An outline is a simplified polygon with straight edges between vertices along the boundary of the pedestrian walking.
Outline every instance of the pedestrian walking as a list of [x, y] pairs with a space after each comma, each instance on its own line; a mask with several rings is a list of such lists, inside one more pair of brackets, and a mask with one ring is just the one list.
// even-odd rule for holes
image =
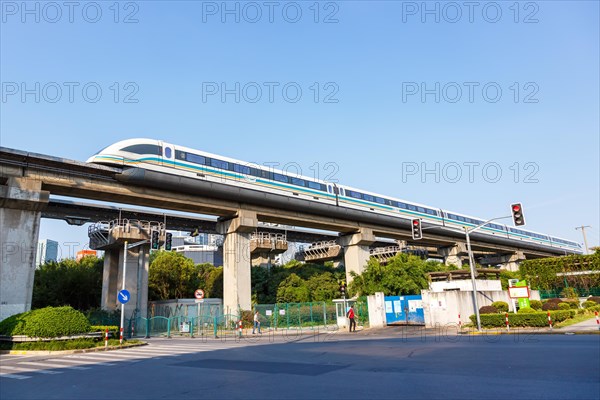
[[260, 324], [259, 317], [259, 313], [257, 310], [254, 315], [254, 319], [253, 328], [252, 334], [255, 334], [256, 330], [258, 330], [258, 333], [261, 334]]
[[347, 313], [347, 317], [349, 318], [349, 332], [355, 332], [356, 330], [355, 313], [353, 307], [354, 306], [351, 306]]

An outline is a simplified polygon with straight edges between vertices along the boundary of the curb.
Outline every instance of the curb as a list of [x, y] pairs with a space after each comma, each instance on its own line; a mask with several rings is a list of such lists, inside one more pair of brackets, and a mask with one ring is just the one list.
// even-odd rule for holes
[[480, 332], [476, 331], [470, 332], [459, 332], [458, 335], [465, 336], [475, 336], [498, 335], [522, 335], [526, 334], [531, 335], [600, 335], [600, 331], [593, 331], [589, 330], [583, 331], [562, 331], [558, 330], [552, 331], [517, 330], [508, 332], [504, 331], [484, 331]]
[[0, 354], [17, 355], [59, 355], [68, 354], [89, 353], [107, 351], [117, 350], [127, 348], [143, 346], [149, 344], [144, 342], [143, 343], [129, 344], [130, 345], [118, 346], [100, 347], [84, 349], [65, 350], [57, 351], [50, 351], [28, 350], [0, 350]]

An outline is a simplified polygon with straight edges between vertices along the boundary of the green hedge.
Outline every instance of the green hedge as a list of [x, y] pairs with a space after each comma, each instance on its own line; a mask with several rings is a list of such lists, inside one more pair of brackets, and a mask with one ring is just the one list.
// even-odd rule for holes
[[[521, 327], [543, 327], [548, 326], [547, 312], [535, 312], [533, 313], [517, 314], [509, 313], [509, 322], [510, 326]], [[487, 314], [485, 315], [480, 315], [481, 323], [483, 327], [505, 327], [505, 314]], [[577, 314], [575, 310], [562, 310], [560, 311], [551, 311], [550, 313], [553, 324], [573, 317]], [[471, 314], [470, 318], [474, 325], [476, 323], [476, 316]]]
[[35, 337], [48, 338], [80, 334], [90, 332], [90, 325], [85, 315], [69, 306], [65, 307], [48, 307], [30, 311], [12, 316], [0, 322], [0, 335], [10, 336], [23, 335], [30, 337]]

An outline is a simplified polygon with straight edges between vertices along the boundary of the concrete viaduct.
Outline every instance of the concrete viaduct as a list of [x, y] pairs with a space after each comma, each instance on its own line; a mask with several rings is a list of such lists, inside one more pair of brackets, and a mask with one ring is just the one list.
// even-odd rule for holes
[[[390, 218], [369, 219], [360, 211], [349, 211], [345, 214], [317, 211], [313, 212], [305, 206], [299, 212], [295, 203], [276, 208], [267, 205], [269, 195], [261, 193], [256, 199], [247, 201], [234, 195], [214, 197], [211, 190], [201, 193], [189, 193], [170, 188], [133, 184], [122, 178], [125, 170], [0, 147], [0, 249], [1, 253], [0, 286], [0, 320], [30, 309], [35, 268], [35, 256], [41, 217], [72, 219], [84, 222], [94, 211], [73, 203], [52, 201], [50, 195], [128, 204], [218, 217], [217, 221], [191, 222], [224, 235], [224, 312], [235, 313], [240, 309], [251, 309], [250, 254], [250, 238], [262, 222], [330, 231], [340, 233], [336, 242], [344, 248], [343, 257], [348, 281], [352, 280], [349, 272], [361, 273], [371, 255], [370, 248], [380, 237], [410, 243], [411, 235], [407, 225]], [[148, 239], [147, 232], [138, 228], [137, 232], [117, 229], [105, 244], [104, 278], [102, 296], [102, 308], [113, 309], [117, 304], [116, 296], [120, 283], [124, 255], [123, 240]], [[514, 268], [517, 262], [526, 258], [535, 258], [564, 254], [562, 250], [540, 250], [525, 243], [518, 249], [514, 245], [489, 243], [484, 236], [472, 235], [472, 249], [480, 255]], [[126, 314], [131, 315], [137, 307], [140, 316], [145, 316], [146, 308], [149, 243], [129, 250], [127, 254], [127, 288], [139, 302], [126, 306]], [[465, 253], [464, 236], [459, 232], [431, 229], [417, 245], [429, 247], [448, 263], [459, 264]], [[218, 184], [210, 183], [214, 193], [219, 192]], [[178, 223], [186, 226], [182, 216]], [[176, 229], [176, 222], [169, 229]]]

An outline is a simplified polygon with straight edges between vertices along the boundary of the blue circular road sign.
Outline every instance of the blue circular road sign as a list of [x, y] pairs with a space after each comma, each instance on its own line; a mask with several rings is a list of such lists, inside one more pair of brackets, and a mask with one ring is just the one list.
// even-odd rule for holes
[[118, 298], [119, 302], [123, 304], [127, 303], [130, 299], [130, 293], [128, 290], [124, 289], [118, 292]]

